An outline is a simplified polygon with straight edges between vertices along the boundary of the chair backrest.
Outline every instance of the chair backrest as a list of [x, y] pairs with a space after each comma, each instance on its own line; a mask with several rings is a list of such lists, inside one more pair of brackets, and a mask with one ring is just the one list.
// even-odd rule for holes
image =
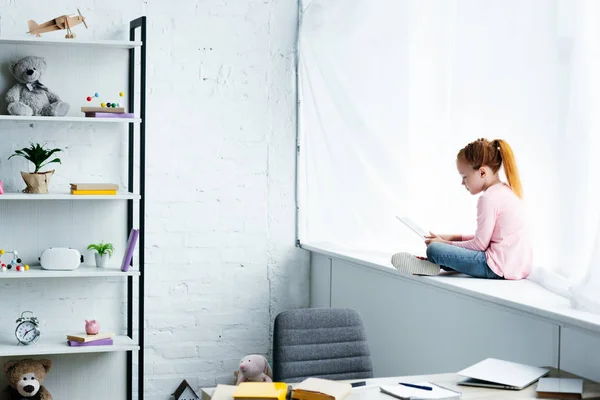
[[364, 326], [362, 319], [357, 311], [348, 309], [322, 308], [311, 308], [286, 311], [276, 316], [274, 323], [273, 350], [273, 372], [275, 381], [292, 382], [299, 382], [309, 377], [314, 377], [337, 380], [350, 379], [365, 379], [373, 377], [372, 364]]

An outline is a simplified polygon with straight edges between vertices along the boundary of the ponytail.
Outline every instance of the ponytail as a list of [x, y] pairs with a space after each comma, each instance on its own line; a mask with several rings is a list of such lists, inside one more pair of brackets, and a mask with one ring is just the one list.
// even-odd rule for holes
[[523, 194], [522, 186], [516, 162], [513, 151], [509, 144], [505, 141], [501, 139], [497, 139], [492, 143], [497, 146], [501, 156], [502, 162], [509, 186], [510, 186], [515, 194], [520, 198], [522, 198]]
[[503, 165], [505, 172], [510, 187], [519, 198], [522, 198], [522, 187], [514, 155], [512, 149], [506, 141], [499, 139], [491, 141], [481, 138], [468, 144], [458, 152], [457, 159], [464, 161], [474, 169], [478, 169], [482, 166], [487, 166], [496, 174]]

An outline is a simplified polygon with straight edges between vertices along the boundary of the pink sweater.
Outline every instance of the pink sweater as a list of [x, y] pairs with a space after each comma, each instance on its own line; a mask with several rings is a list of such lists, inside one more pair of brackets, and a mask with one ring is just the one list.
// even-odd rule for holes
[[485, 251], [487, 263], [493, 272], [502, 277], [515, 280], [525, 278], [530, 274], [533, 262], [533, 256], [532, 245], [527, 226], [524, 205], [521, 199], [517, 197], [507, 184], [501, 183], [490, 187], [478, 198], [477, 213], [477, 229], [475, 235], [463, 235], [463, 241], [453, 241], [453, 245], [464, 248], [479, 251]]

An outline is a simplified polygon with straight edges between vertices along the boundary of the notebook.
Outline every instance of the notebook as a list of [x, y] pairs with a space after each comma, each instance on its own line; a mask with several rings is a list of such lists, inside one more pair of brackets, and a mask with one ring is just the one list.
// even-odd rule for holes
[[421, 382], [414, 384], [420, 386], [431, 387], [433, 390], [426, 390], [409, 387], [398, 384], [399, 385], [383, 385], [379, 388], [381, 392], [399, 399], [421, 400], [422, 399], [459, 399], [463, 393], [451, 390], [429, 382]]
[[320, 378], [308, 378], [296, 385], [295, 384], [292, 394], [292, 399], [303, 400], [340, 400], [350, 393], [352, 386], [350, 383], [339, 382]]
[[582, 399], [583, 395], [583, 379], [561, 378], [541, 378], [538, 383], [536, 390], [538, 398], [574, 399]]
[[288, 387], [286, 383], [280, 382], [242, 382], [237, 387], [233, 394], [233, 398], [237, 400], [251, 400], [264, 399], [285, 400], [287, 396]]

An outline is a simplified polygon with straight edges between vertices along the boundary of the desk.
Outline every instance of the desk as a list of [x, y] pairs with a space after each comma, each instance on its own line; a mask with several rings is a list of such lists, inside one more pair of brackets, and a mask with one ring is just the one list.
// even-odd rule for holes
[[[464, 378], [456, 374], [449, 373], [441, 374], [384, 378], [378, 378], [366, 381], [368, 385], [372, 385], [395, 384], [401, 381], [409, 383], [428, 381], [456, 391], [462, 392], [461, 399], [470, 400], [481, 399], [488, 400], [503, 399], [507, 400], [516, 399], [537, 399], [536, 390], [537, 382], [520, 391], [464, 386], [457, 385], [456, 382]], [[380, 392], [377, 386], [352, 389], [351, 393], [343, 400], [396, 400], [392, 397]], [[600, 399], [600, 384], [588, 380], [584, 380], [584, 399]], [[560, 371], [550, 367], [551, 372], [547, 377], [579, 378], [577, 376], [564, 371]], [[202, 400], [210, 400], [216, 388], [202, 388]], [[230, 400], [235, 386], [227, 386], [228, 390], [223, 391], [224, 396], [214, 400]], [[356, 380], [347, 382], [355, 382]]]

